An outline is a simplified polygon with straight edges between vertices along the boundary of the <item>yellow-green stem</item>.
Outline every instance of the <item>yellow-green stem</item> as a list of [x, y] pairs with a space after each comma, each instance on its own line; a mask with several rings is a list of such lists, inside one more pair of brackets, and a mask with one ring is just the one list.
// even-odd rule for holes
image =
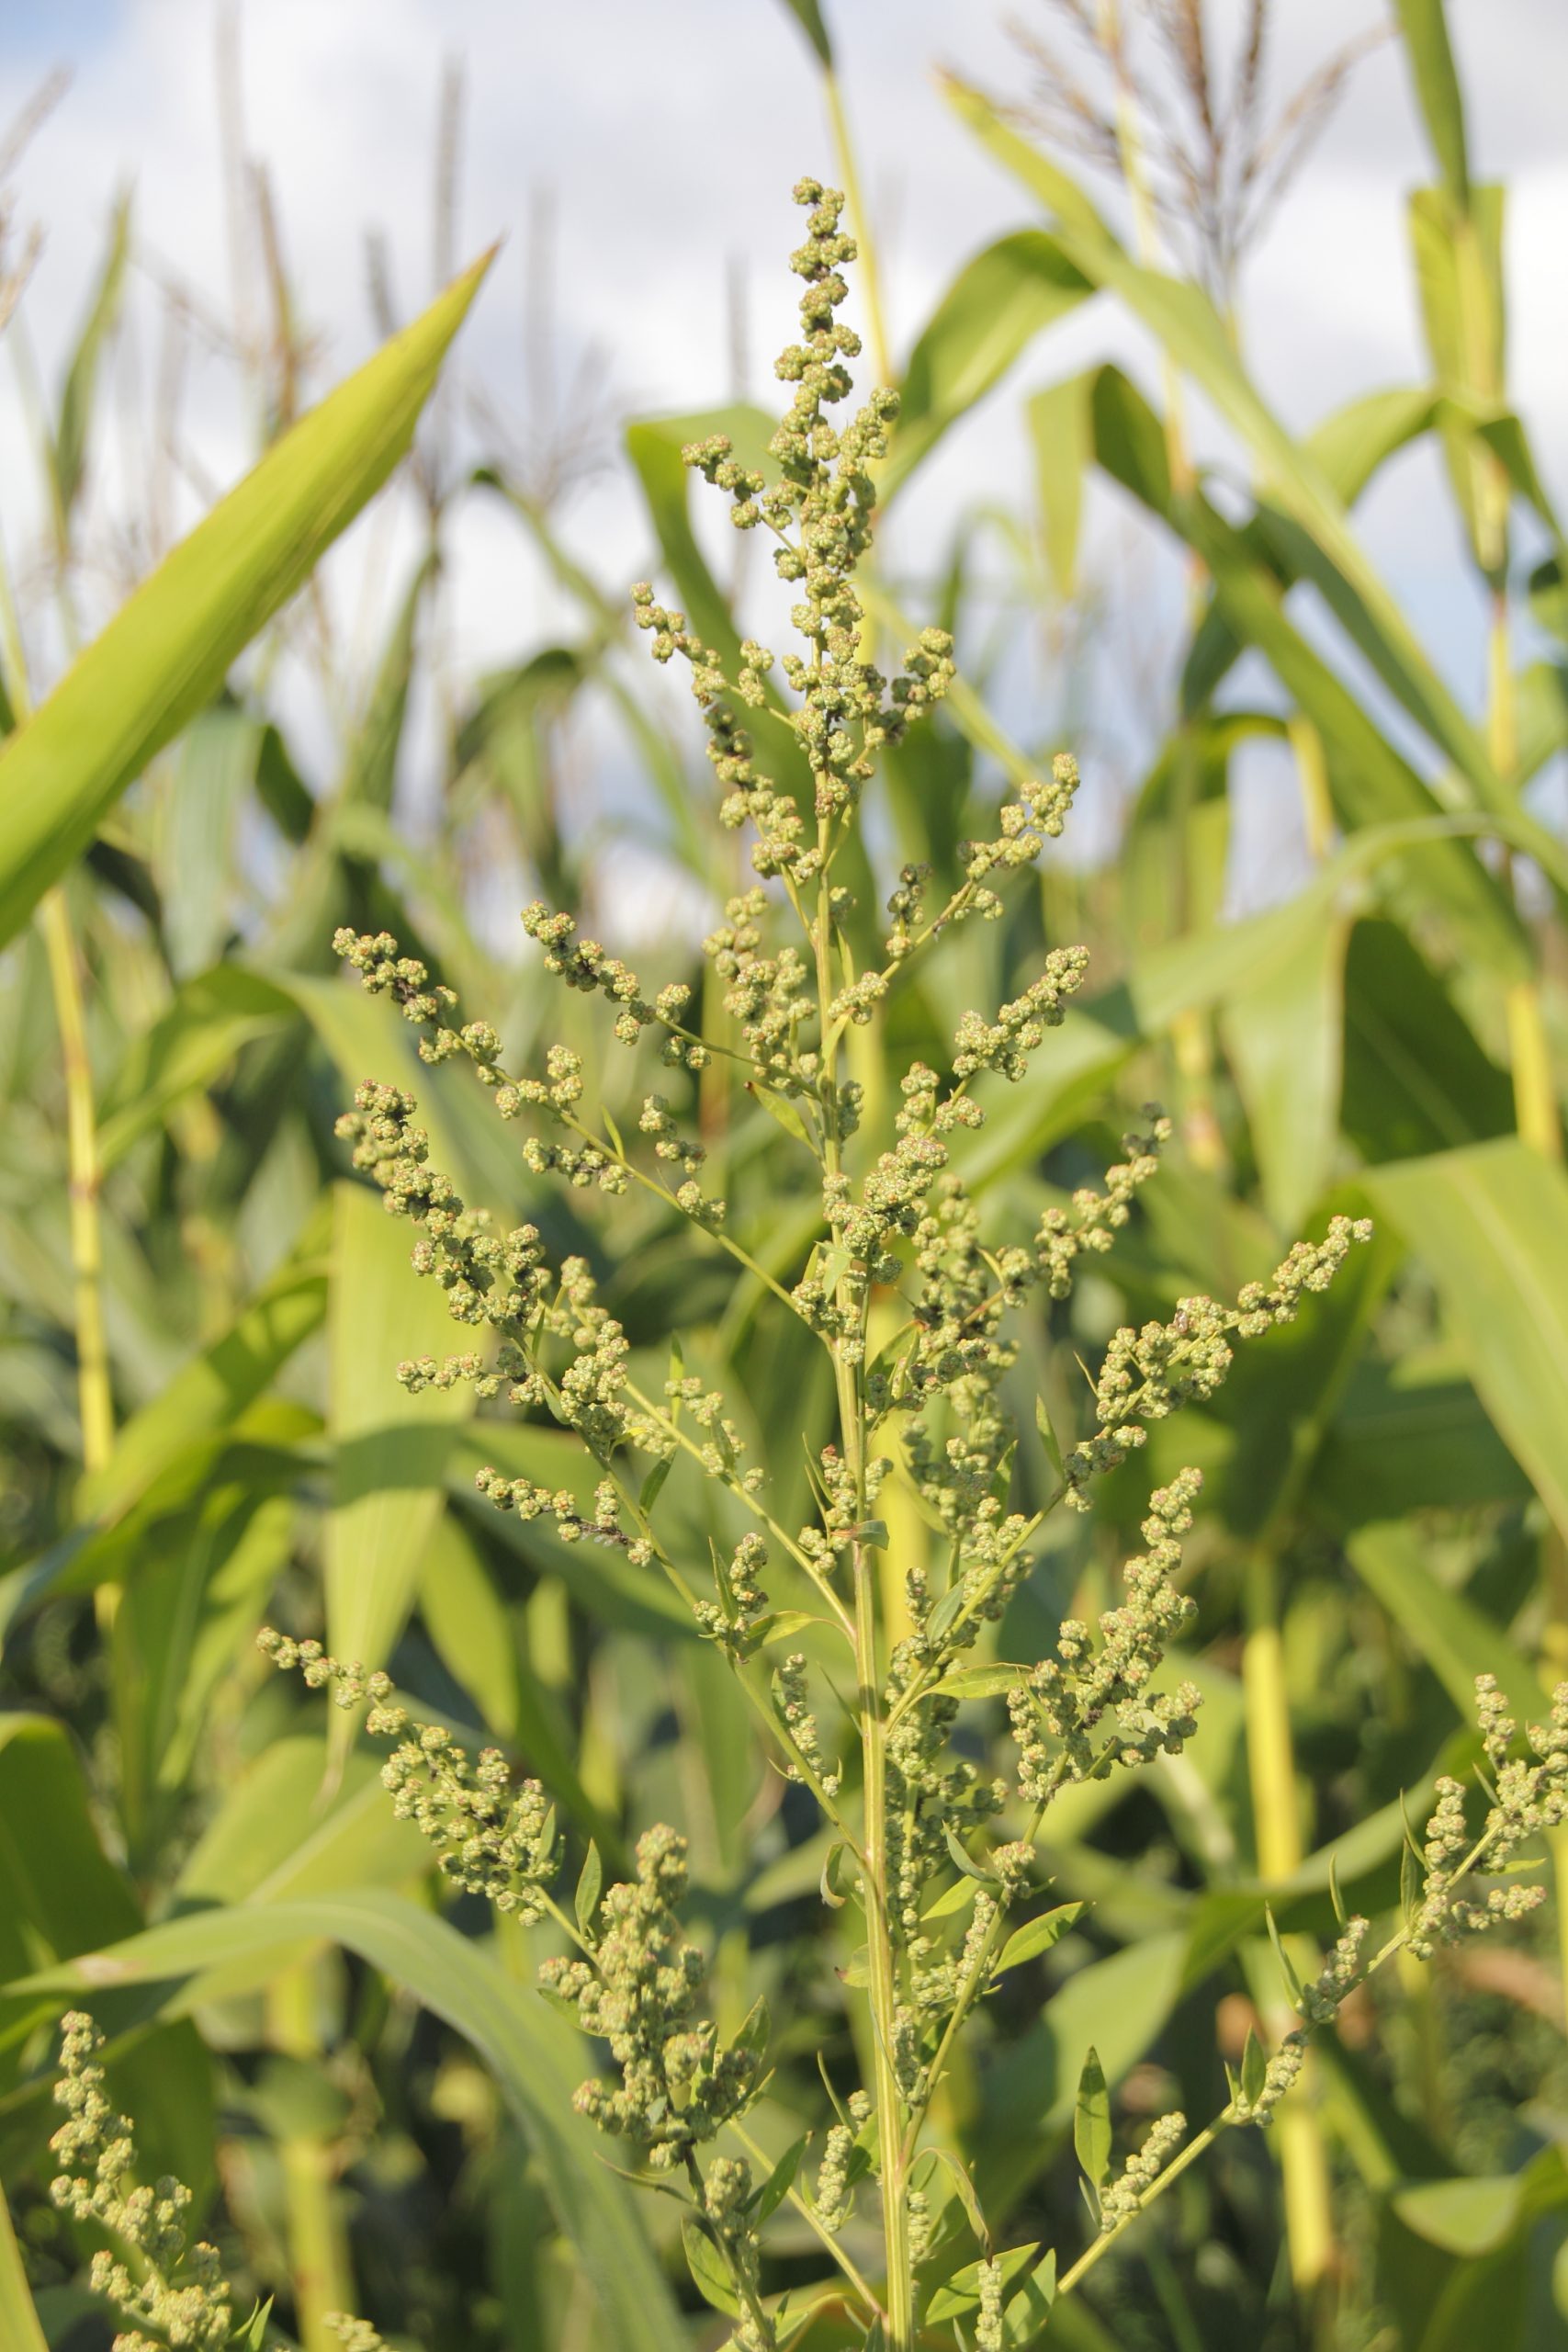
[[112, 1392], [103, 1308], [101, 1227], [98, 1202], [100, 1170], [85, 1006], [75, 946], [62, 888], [56, 886], [41, 900], [38, 916], [45, 944], [61, 1046], [67, 1114], [69, 1236], [73, 1272], [77, 1375], [85, 1470], [90, 1475], [107, 1464], [115, 1444]]
[[[338, 2337], [327, 2324], [329, 2315], [353, 2309], [355, 2300], [345, 2228], [336, 2184], [338, 2163], [332, 2143], [312, 2132], [286, 2137], [279, 2147], [297, 2326], [304, 2352], [338, 2352]], [[268, 1987], [266, 2000], [269, 2039], [279, 2053], [307, 2064], [319, 2065], [322, 2053], [314, 2017], [315, 1985], [311, 1963], [301, 1963], [285, 1970]]]
[[[886, 1727], [881, 1704], [877, 1632], [877, 1574], [871, 1548], [857, 1540], [851, 1547], [858, 1726], [862, 1750], [863, 1823], [862, 1838], [875, 2100], [881, 2143], [880, 2189], [883, 2219], [888, 2352], [914, 2352], [914, 2287], [904, 2157], [904, 2107], [894, 2061], [897, 1980], [889, 1917], [886, 1857]], [[835, 1339], [832, 1354], [842, 1459], [852, 1483], [857, 1524], [866, 1517], [865, 1410], [860, 1371]], [[833, 985], [829, 822], [818, 820], [818, 842], [821, 862], [811, 934], [820, 1036], [829, 1038]], [[821, 1079], [825, 1176], [835, 1179], [840, 1171], [837, 1092], [838, 1045], [824, 1055]], [[841, 1312], [852, 1306], [850, 1278], [841, 1276], [835, 1299]]]
[[[1302, 1862], [1302, 1837], [1275, 1569], [1272, 1559], [1260, 1552], [1249, 1562], [1247, 1590], [1248, 1628], [1242, 1666], [1248, 1766], [1259, 1876], [1276, 1885], [1292, 1875]], [[1292, 2279], [1301, 2293], [1314, 2296], [1333, 2267], [1333, 2222], [1327, 2158], [1318, 2118], [1303, 2093], [1300, 2102], [1281, 2113], [1279, 2139], [1287, 2234]]]

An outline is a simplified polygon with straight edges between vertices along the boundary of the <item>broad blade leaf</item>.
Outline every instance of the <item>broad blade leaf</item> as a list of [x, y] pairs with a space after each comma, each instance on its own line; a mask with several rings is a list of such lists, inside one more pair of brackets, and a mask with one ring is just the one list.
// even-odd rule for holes
[[[489, 1955], [438, 1917], [395, 1895], [356, 1891], [305, 1901], [262, 1903], [192, 1914], [9, 1989], [73, 1998], [108, 1984], [157, 1984], [243, 1962], [263, 1984], [281, 1955], [305, 1941], [336, 1941], [406, 1989], [468, 2041], [493, 2073], [519, 2126], [534, 2149], [558, 2225], [576, 2247], [605, 2314], [608, 2340], [646, 2352], [689, 2352], [688, 2339], [627, 2191], [602, 2161], [596, 2132], [571, 2108], [581, 2061], [543, 2002], [505, 1974]], [[174, 1991], [164, 2006], [176, 2010], [187, 1995]]]
[[397, 1380], [396, 1366], [402, 1357], [455, 1353], [463, 1333], [447, 1317], [441, 1290], [411, 1272], [412, 1226], [388, 1215], [378, 1196], [362, 1184], [344, 1184], [336, 1194], [329, 1328], [330, 1430], [336, 1447], [333, 1506], [324, 1532], [328, 1645], [339, 1657], [383, 1665], [406, 1620], [428, 1539], [444, 1505], [444, 1483], [454, 1423], [471, 1410], [474, 1392], [467, 1382], [412, 1397]]
[[1568, 1423], [1568, 1175], [1513, 1137], [1367, 1171], [1366, 1189], [1421, 1259], [1437, 1287], [1449, 1329], [1464, 1352], [1468, 1370], [1494, 1423], [1532, 1480], [1560, 1529], [1568, 1533], [1568, 1463], [1562, 1439]]
[[113, 801], [215, 694], [231, 662], [294, 592], [405, 454], [439, 367], [488, 267], [488, 255], [454, 283], [430, 309], [293, 428], [146, 581], [0, 754], [0, 943], [15, 934], [44, 892], [85, 846]]
[[1014, 232], [987, 248], [964, 265], [927, 323], [910, 356], [902, 387], [900, 410], [879, 484], [885, 503], [907, 481], [953, 424], [997, 383], [1038, 332], [1082, 303], [1094, 289], [1089, 280], [1046, 232], [1030, 230]]

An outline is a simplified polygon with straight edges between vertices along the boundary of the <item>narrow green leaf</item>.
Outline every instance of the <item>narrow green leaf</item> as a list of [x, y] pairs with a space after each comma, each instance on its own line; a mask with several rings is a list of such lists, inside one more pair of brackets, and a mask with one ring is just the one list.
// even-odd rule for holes
[[671, 1453], [655, 1462], [643, 1480], [638, 1496], [638, 1510], [645, 1516], [651, 1511], [674, 1465], [675, 1456]]
[[[1323, 735], [1337, 809], [1348, 828], [1440, 815], [1440, 803], [1382, 729], [1286, 613], [1282, 580], [1246, 535], [1228, 523], [1199, 492], [1177, 504], [1171, 491], [1160, 425], [1142, 394], [1118, 369], [1107, 367], [1096, 377], [1094, 410], [1097, 458], [1108, 472], [1170, 525], [1202, 559], [1213, 580], [1217, 606], [1237, 639], [1262, 651], [1289, 694]], [[1436, 838], [1420, 868], [1427, 891], [1440, 890], [1447, 910], [1474, 955], [1510, 978], [1523, 978], [1530, 966], [1518, 921], [1499, 888], [1467, 846]]]
[[1461, 90], [1447, 28], [1444, 0], [1394, 0], [1401, 31], [1423, 120], [1448, 194], [1461, 211], [1468, 209], [1470, 195], [1469, 170]]
[[211, 698], [235, 658], [298, 587], [405, 453], [445, 355], [488, 268], [488, 256], [463, 276], [417, 321], [294, 427], [141, 585], [33, 716], [0, 750], [0, 942], [14, 935], [44, 892], [87, 843], [107, 808], [152, 758]]
[[1056, 2293], [1056, 2255], [1055, 2249], [1048, 2251], [1004, 2306], [1003, 2343], [1010, 2350], [1033, 2345], [1048, 2322]]
[[728, 2266], [704, 2225], [690, 2215], [682, 2223], [682, 2245], [690, 2275], [703, 2299], [714, 2309], [731, 2317], [739, 2316], [742, 2308]]
[[222, 963], [185, 981], [157, 1019], [130, 1040], [121, 1064], [106, 1089], [100, 1108], [99, 1153], [103, 1168], [112, 1168], [143, 1135], [163, 1127], [170, 1112], [191, 1093], [210, 1084], [246, 1045], [297, 1018], [291, 999], [268, 979], [234, 963]]
[[[932, 2294], [925, 2315], [933, 2324], [975, 2309], [978, 2305], [980, 2266], [978, 2262], [963, 2266]], [[1028, 2265], [1038, 2251], [1038, 2241], [1011, 2247], [996, 2257], [1002, 2269], [1004, 2291]]]
[[1044, 1447], [1048, 1461], [1058, 1486], [1065, 1481], [1065, 1468], [1060, 1444], [1056, 1437], [1043, 1399], [1037, 1396], [1034, 1408], [1036, 1428]]
[[784, 1096], [747, 1080], [746, 1090], [775, 1123], [796, 1140], [809, 1147], [811, 1138], [804, 1118], [793, 1102]]
[[833, 61], [829, 36], [818, 0], [784, 0], [784, 4], [802, 29], [823, 67], [831, 73]]
[[127, 1510], [157, 1476], [196, 1443], [230, 1427], [264, 1392], [298, 1348], [321, 1327], [326, 1314], [325, 1221], [313, 1217], [295, 1254], [260, 1290], [224, 1335], [181, 1368], [162, 1393], [124, 1424], [108, 1464], [81, 1482], [75, 1500], [78, 1517], [111, 1519]]
[[153, 865], [163, 911], [163, 933], [172, 970], [179, 979], [188, 978], [220, 958], [230, 942], [235, 908], [235, 845], [240, 815], [255, 780], [262, 729], [247, 713], [224, 701], [197, 715], [180, 742], [157, 808]]
[[759, 2191], [753, 2215], [754, 2223], [759, 2227], [767, 2221], [784, 2201], [793, 2186], [810, 2139], [810, 2134], [805, 2134], [796, 2140], [778, 2160]]
[[1429, 387], [1398, 387], [1362, 396], [1325, 419], [1308, 435], [1304, 446], [1345, 507], [1352, 507], [1383, 465], [1431, 426], [1435, 406], [1434, 394]]
[[1414, 1523], [1397, 1521], [1361, 1527], [1349, 1537], [1348, 1549], [1355, 1572], [1438, 1676], [1467, 1729], [1475, 1720], [1475, 1676], [1484, 1672], [1495, 1675], [1513, 1712], [1521, 1718], [1539, 1718], [1546, 1713], [1547, 1696], [1530, 1661], [1468, 1595], [1439, 1581], [1427, 1566], [1421, 1536]]
[[739, 462], [773, 475], [777, 464], [765, 454], [774, 422], [762, 410], [746, 403], [725, 408], [637, 421], [626, 427], [626, 448], [640, 483], [660, 547], [691, 628], [722, 657], [732, 674], [740, 641], [727, 603], [699, 547], [690, 518], [690, 471], [682, 460], [682, 449], [694, 441], [723, 434], [731, 439]]
[[1064, 380], [1033, 395], [1026, 404], [1043, 545], [1053, 584], [1064, 601], [1077, 594], [1078, 546], [1085, 476], [1093, 455], [1090, 407], [1092, 375], [1083, 375]]
[[760, 1996], [748, 2012], [735, 2036], [732, 2047], [736, 2051], [747, 2052], [760, 2060], [765, 2056], [770, 2042], [772, 2029], [770, 2015], [766, 2000]]
[[1423, 1874], [1421, 1863], [1407, 1839], [1401, 1851], [1400, 1904], [1402, 1917], [1407, 1926], [1420, 1906], [1423, 1894]]
[[131, 198], [127, 190], [116, 199], [104, 264], [70, 363], [62, 390], [53, 453], [55, 485], [61, 517], [68, 521], [83, 486], [86, 447], [93, 416], [102, 350], [118, 320], [130, 247]]
[[265, 2303], [258, 2300], [253, 2311], [240, 2325], [238, 2333], [232, 2341], [239, 2352], [264, 2352], [268, 2335], [273, 2299], [269, 2297]]
[[6, 2199], [0, 2193], [0, 2339], [10, 2352], [49, 2352], [48, 2344], [32, 2301]]
[[931, 1694], [963, 1699], [975, 1699], [1004, 1694], [1025, 1679], [1029, 1669], [1025, 1667], [998, 1662], [990, 1664], [972, 1664], [958, 1668], [942, 1677], [931, 1689]]
[[1092, 2046], [1087, 2054], [1077, 2094], [1074, 2126], [1075, 2149], [1084, 2176], [1096, 2190], [1105, 2183], [1110, 2168], [1112, 2143], [1109, 2091], [1098, 2054]]
[[220, 1804], [181, 1869], [176, 1887], [180, 1910], [256, 1900], [273, 1902], [340, 1893], [346, 1887], [402, 1887], [424, 1875], [430, 1868], [430, 1849], [415, 1826], [394, 1815], [380, 1780], [381, 1755], [365, 1747], [349, 1758], [339, 1787], [323, 1801], [328, 1748], [325, 1729], [313, 1723], [310, 1733], [277, 1737], [227, 1784]]
[[569, 1792], [557, 1776], [554, 1757], [547, 1758], [521, 1733], [525, 1708], [519, 1645], [511, 1615], [470, 1530], [449, 1510], [440, 1517], [424, 1549], [419, 1578], [419, 1605], [424, 1627], [444, 1664], [474, 1704], [482, 1722], [502, 1744], [522, 1746], [557, 1794], [566, 1800]]
[[1075, 1928], [1088, 1906], [1084, 1902], [1075, 1902], [1055, 1907], [1022, 1925], [1008, 1940], [994, 1965], [997, 1973], [1025, 1963], [1050, 1950]]
[[978, 1894], [980, 1882], [965, 1875], [961, 1876], [929, 1905], [921, 1914], [922, 1920], [927, 1922], [950, 1917], [972, 1905]]
[[954, 1624], [964, 1607], [964, 1596], [962, 1582], [954, 1582], [931, 1608], [926, 1620], [925, 1632], [930, 1642], [938, 1643]]
[[597, 1844], [591, 1840], [574, 1894], [574, 1912], [579, 1928], [585, 1938], [592, 1941], [604, 1884], [604, 1869]]
[[1288, 910], [1280, 910], [1280, 933], [1292, 934], [1285, 951], [1227, 1000], [1222, 1016], [1224, 1035], [1247, 1114], [1265, 1207], [1280, 1230], [1295, 1231], [1328, 1185], [1337, 1148], [1344, 1026], [1344, 974], [1348, 919], [1337, 914], [1308, 925], [1292, 925]]
[[77, 1755], [63, 1726], [40, 1714], [17, 1712], [0, 1716], [0, 1974], [6, 1978], [38, 1965], [40, 1953], [67, 1959], [99, 1942], [114, 1941], [136, 1931], [140, 1906], [127, 1881], [104, 1854], [93, 1820], [88, 1789]]
[[[405, 1622], [418, 1577], [423, 1552], [444, 1506], [443, 1482], [455, 1422], [472, 1410], [473, 1390], [467, 1382], [412, 1397], [396, 1379], [400, 1358], [456, 1352], [460, 1335], [446, 1315], [440, 1288], [411, 1272], [412, 1227], [386, 1213], [378, 1197], [363, 1185], [344, 1183], [335, 1195], [329, 1340], [329, 1430], [334, 1445], [333, 1494], [324, 1535], [327, 1639], [337, 1657], [383, 1665]], [[333, 1723], [348, 1728], [348, 1718], [334, 1712]]]
[[967, 1877], [987, 1886], [998, 1884], [996, 1874], [974, 1860], [945, 1821], [942, 1825], [943, 1838], [951, 1860], [958, 1870]]
[[1243, 2095], [1249, 2106], [1255, 2107], [1264, 2092], [1268, 2069], [1268, 2059], [1255, 2030], [1249, 2026], [1246, 2041], [1240, 2072], [1240, 2083]]
[[1091, 283], [1050, 234], [1027, 229], [1004, 237], [972, 258], [960, 271], [919, 335], [905, 373], [897, 418], [879, 481], [885, 503], [903, 485], [951, 426], [993, 387], [1039, 332], [1082, 303], [1093, 290]]

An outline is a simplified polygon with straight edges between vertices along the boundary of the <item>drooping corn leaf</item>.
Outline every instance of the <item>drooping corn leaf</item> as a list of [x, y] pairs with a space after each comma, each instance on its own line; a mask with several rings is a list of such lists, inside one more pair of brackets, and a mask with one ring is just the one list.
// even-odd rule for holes
[[1052, 236], [1029, 229], [998, 240], [964, 264], [919, 334], [905, 371], [898, 413], [886, 458], [878, 476], [883, 501], [890, 501], [955, 422], [992, 389], [1038, 333], [1081, 304], [1094, 288]]
[[152, 758], [212, 698], [231, 662], [295, 590], [405, 454], [445, 356], [488, 266], [488, 255], [452, 285], [427, 311], [297, 424], [142, 584], [0, 754], [0, 942], [15, 934], [44, 891], [87, 844], [105, 812]]
[[[596, 2132], [572, 2108], [572, 2094], [583, 2070], [581, 2046], [531, 1989], [507, 1975], [490, 1955], [438, 1917], [392, 1894], [369, 1890], [203, 1911], [158, 1926], [117, 1946], [25, 1980], [13, 1993], [63, 2003], [109, 1985], [163, 1984], [243, 1968], [263, 1983], [283, 1955], [311, 1940], [339, 1942], [406, 1989], [471, 2043], [494, 2075], [519, 2125], [536, 2153], [558, 2223], [577, 2249], [605, 2314], [613, 2341], [655, 2352], [688, 2352], [687, 2337], [627, 2190], [603, 2159]], [[183, 1996], [173, 1989], [161, 2003], [165, 2014], [179, 2011]]]

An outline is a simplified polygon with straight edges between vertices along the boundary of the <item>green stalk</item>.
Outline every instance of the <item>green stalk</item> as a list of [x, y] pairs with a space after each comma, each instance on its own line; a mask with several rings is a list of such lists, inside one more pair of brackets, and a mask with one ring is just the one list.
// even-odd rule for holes
[[[74, 1316], [84, 1471], [90, 1476], [106, 1465], [114, 1449], [113, 1401], [103, 1306], [103, 1259], [98, 1199], [101, 1175], [85, 1016], [78, 958], [62, 886], [56, 886], [39, 901], [39, 919], [45, 944], [61, 1046], [67, 1112], [68, 1204], [70, 1243], [74, 1280]], [[112, 1588], [100, 1587], [100, 1600], [107, 1597]]]
[[[337, 2187], [338, 2160], [330, 2143], [312, 2132], [286, 2137], [280, 2146], [289, 2256], [297, 2324], [304, 2352], [339, 2352], [339, 2338], [327, 2323], [330, 2315], [354, 2310], [355, 2298], [342, 2204]], [[266, 1990], [269, 2039], [280, 2054], [318, 2066], [323, 2054], [314, 2016], [314, 1984], [310, 1963], [300, 1963], [283, 1972]]]
[[[1260, 1550], [1247, 1565], [1247, 1591], [1248, 1627], [1243, 1662], [1246, 1736], [1259, 1876], [1275, 1885], [1292, 1877], [1303, 1859], [1275, 1565], [1271, 1556]], [[1287, 2233], [1292, 2282], [1309, 2299], [1318, 2296], [1333, 2267], [1334, 2233], [1327, 2157], [1317, 2117], [1311, 2105], [1300, 2104], [1280, 2111], [1280, 2149]]]
[[[60, 1036], [67, 1112], [69, 1237], [74, 1280], [74, 1317], [84, 1471], [89, 1475], [106, 1465], [114, 1447], [113, 1396], [103, 1308], [101, 1223], [97, 1205], [101, 1175], [85, 1012], [78, 958], [62, 884], [45, 893], [39, 909]], [[7, 563], [0, 554], [0, 657], [17, 725], [25, 724], [33, 708], [29, 681]], [[98, 1587], [99, 1623], [112, 1616], [115, 1588]]]
[[[914, 2278], [908, 2223], [903, 2103], [893, 2058], [897, 2004], [896, 1968], [889, 1919], [886, 1861], [886, 1727], [880, 1700], [877, 1634], [877, 1574], [870, 1546], [857, 1540], [851, 1550], [858, 1724], [863, 1763], [863, 1822], [862, 1839], [875, 2097], [881, 2144], [880, 2183], [886, 2269], [888, 2352], [915, 2352]], [[853, 1482], [857, 1522], [866, 1517], [866, 1429], [862, 1369], [847, 1362], [837, 1340], [831, 1346], [842, 1456]], [[819, 819], [818, 831], [821, 865], [810, 935], [815, 965], [820, 1036], [829, 1038], [832, 997], [829, 823]], [[840, 1047], [836, 1040], [822, 1067], [824, 1170], [830, 1179], [841, 1171], [837, 1128], [837, 1080]], [[853, 1306], [847, 1274], [836, 1287], [840, 1310]]]

